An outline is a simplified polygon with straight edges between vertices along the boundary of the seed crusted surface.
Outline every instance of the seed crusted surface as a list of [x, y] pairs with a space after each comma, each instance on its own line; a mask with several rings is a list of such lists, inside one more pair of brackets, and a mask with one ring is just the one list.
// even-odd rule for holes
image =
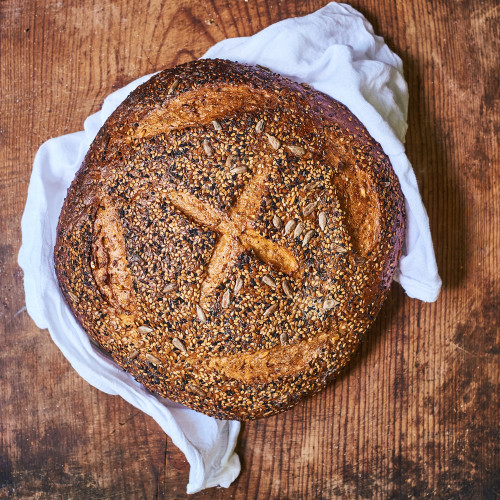
[[216, 60], [201, 60], [163, 71], [132, 93], [107, 121], [96, 138], [70, 188], [59, 221], [55, 254], [56, 272], [65, 298], [83, 327], [123, 368], [154, 392], [217, 418], [252, 419], [284, 411], [306, 396], [318, 392], [344, 367], [382, 306], [397, 265], [404, 236], [404, 205], [399, 183], [386, 156], [357, 119], [344, 106], [305, 85], [296, 84], [263, 68]]

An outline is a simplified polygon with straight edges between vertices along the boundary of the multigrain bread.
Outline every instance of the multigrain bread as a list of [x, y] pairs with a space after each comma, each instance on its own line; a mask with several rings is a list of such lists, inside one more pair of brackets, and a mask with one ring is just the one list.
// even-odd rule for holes
[[404, 204], [400, 186], [389, 161], [378, 144], [345, 106], [321, 93], [272, 73], [267, 69], [218, 60], [200, 60], [163, 71], [133, 92], [106, 121], [90, 148], [68, 192], [59, 221], [55, 251], [55, 268], [62, 292], [82, 327], [126, 370], [153, 392], [212, 416], [225, 419], [252, 419], [285, 411], [306, 396], [318, 392], [346, 365], [385, 299], [398, 262], [404, 236]]

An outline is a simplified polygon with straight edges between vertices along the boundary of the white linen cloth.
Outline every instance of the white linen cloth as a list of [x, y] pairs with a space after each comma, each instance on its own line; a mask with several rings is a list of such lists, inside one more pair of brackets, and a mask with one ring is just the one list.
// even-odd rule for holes
[[[372, 27], [361, 14], [348, 5], [333, 3], [305, 17], [285, 20], [269, 27], [251, 37], [228, 39], [212, 47], [203, 57], [231, 59], [235, 61], [260, 64], [298, 81], [304, 81], [344, 103], [361, 120], [389, 157], [401, 183], [406, 202], [408, 223], [405, 250], [401, 260], [397, 278], [409, 296], [426, 301], [436, 300], [441, 284], [437, 271], [427, 216], [420, 197], [415, 176], [404, 151], [403, 143], [407, 126], [408, 93], [402, 70], [402, 62], [373, 31]], [[22, 224], [22, 246], [19, 253], [19, 263], [23, 270], [27, 310], [39, 328], [48, 328], [53, 340], [78, 373], [93, 386], [109, 394], [118, 395], [154, 418], [185, 455], [191, 466], [187, 493], [218, 485], [226, 487], [239, 475], [240, 463], [234, 449], [240, 426], [238, 422], [217, 420], [153, 395], [93, 346], [65, 304], [56, 279], [53, 263], [53, 252], [58, 218], [68, 187], [80, 165], [89, 146], [105, 120], [133, 89], [148, 79], [149, 75], [138, 79], [107, 97], [100, 111], [85, 120], [83, 131], [51, 139], [41, 146], [35, 157]]]

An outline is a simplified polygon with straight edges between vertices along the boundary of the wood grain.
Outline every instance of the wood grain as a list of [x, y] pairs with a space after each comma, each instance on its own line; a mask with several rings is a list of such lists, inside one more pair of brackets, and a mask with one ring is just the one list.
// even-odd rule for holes
[[[229, 489], [213, 489], [196, 494], [193, 498], [283, 499], [378, 498], [496, 498], [500, 495], [498, 419], [499, 229], [499, 98], [498, 94], [499, 8], [494, 0], [427, 1], [356, 0], [352, 2], [403, 59], [410, 92], [409, 129], [406, 142], [428, 212], [444, 288], [438, 302], [429, 305], [406, 297], [397, 283], [352, 367], [324, 392], [283, 415], [245, 424], [237, 447], [244, 466], [241, 475]], [[213, 43], [228, 37], [249, 35], [283, 18], [307, 14], [324, 5], [325, 1], [193, 0], [133, 2], [129, 0], [13, 1], [0, 1], [0, 278], [0, 498], [184, 498], [189, 469], [184, 458], [151, 419], [117, 398], [98, 392], [78, 377], [44, 331], [37, 329], [24, 310], [23, 276], [15, 261], [20, 242], [20, 218], [24, 207], [33, 157], [39, 145], [48, 138], [81, 129], [84, 118], [98, 109], [105, 95], [141, 75], [201, 56]]]

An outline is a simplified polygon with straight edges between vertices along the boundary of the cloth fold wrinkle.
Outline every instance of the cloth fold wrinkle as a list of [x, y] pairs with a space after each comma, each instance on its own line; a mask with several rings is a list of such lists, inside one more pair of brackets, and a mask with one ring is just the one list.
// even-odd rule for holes
[[[436, 300], [441, 284], [437, 271], [427, 215], [421, 201], [415, 175], [405, 154], [403, 144], [407, 126], [408, 91], [403, 75], [401, 59], [388, 48], [381, 37], [374, 35], [372, 27], [361, 14], [348, 5], [332, 3], [308, 16], [281, 21], [250, 37], [224, 40], [210, 49], [203, 57], [230, 59], [245, 63], [260, 64], [297, 81], [305, 82], [345, 104], [364, 124], [389, 157], [400, 180], [406, 200], [408, 222], [406, 248], [397, 273], [399, 281], [409, 296], [428, 301]], [[35, 157], [22, 224], [22, 246], [19, 253], [19, 264], [23, 270], [27, 310], [39, 328], [48, 328], [53, 340], [77, 372], [93, 386], [109, 394], [117, 394], [152, 417], [185, 455], [191, 467], [187, 492], [194, 493], [202, 489], [218, 485], [228, 487], [240, 472], [240, 461], [234, 450], [240, 427], [239, 422], [215, 420], [152, 394], [93, 345], [66, 305], [56, 280], [53, 263], [53, 250], [58, 219], [66, 192], [92, 141], [106, 119], [131, 91], [152, 76], [146, 75], [109, 95], [103, 102], [102, 109], [85, 120], [83, 131], [48, 140], [40, 148]]]

